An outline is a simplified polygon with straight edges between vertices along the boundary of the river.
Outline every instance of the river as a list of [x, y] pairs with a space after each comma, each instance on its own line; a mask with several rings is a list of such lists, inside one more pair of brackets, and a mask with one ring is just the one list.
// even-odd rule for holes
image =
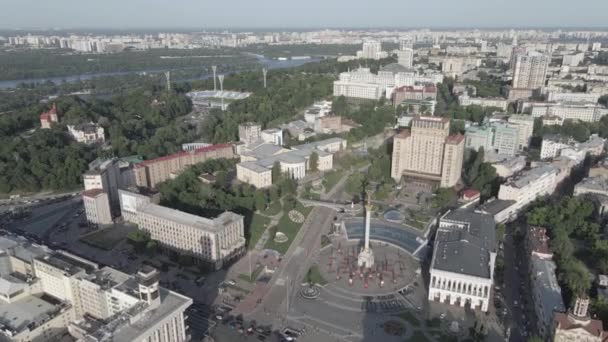
[[[166, 71], [168, 69], [156, 69], [152, 70], [144, 70], [117, 72], [108, 72], [63, 76], [40, 78], [36, 78], [16, 80], [8, 80], [0, 81], [0, 89], [6, 89], [15, 88], [22, 83], [43, 83], [49, 81], [58, 84], [65, 82], [73, 82], [84, 81], [106, 76], [117, 76], [133, 74], [150, 73], [158, 73]], [[317, 62], [321, 60], [321, 58], [317, 58], [280, 60], [271, 59], [260, 55], [248, 54], [258, 59], [259, 64], [268, 68], [269, 69], [277, 69], [295, 67], [312, 62]], [[211, 74], [195, 78], [173, 80], [177, 82], [206, 79], [212, 76]]]

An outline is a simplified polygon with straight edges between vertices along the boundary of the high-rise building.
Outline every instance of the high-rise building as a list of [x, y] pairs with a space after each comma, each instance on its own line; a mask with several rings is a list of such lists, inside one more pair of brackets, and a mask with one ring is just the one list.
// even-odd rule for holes
[[386, 58], [388, 55], [386, 51], [382, 51], [381, 42], [373, 40], [369, 40], [364, 42], [362, 46], [362, 50], [357, 51], [357, 58], [366, 59], [379, 59]]
[[460, 177], [462, 165], [464, 146], [464, 137], [460, 135], [449, 136], [449, 129], [450, 123], [448, 118], [418, 116], [411, 121], [411, 130], [406, 130], [396, 135], [394, 139], [392, 158], [391, 176], [398, 182], [402, 176], [409, 176], [438, 181], [441, 187], [450, 187], [455, 185]]
[[412, 68], [413, 66], [413, 59], [414, 53], [412, 49], [411, 48], [407, 48], [397, 51], [398, 63], [399, 64], [408, 68]]
[[529, 52], [526, 54], [517, 54], [515, 57], [515, 62], [513, 70], [513, 74], [512, 87], [514, 88], [537, 89], [543, 87], [545, 84], [546, 73], [550, 62], [550, 57], [546, 55], [536, 52]]
[[238, 130], [239, 137], [239, 141], [247, 144], [251, 144], [261, 139], [261, 125], [251, 122], [247, 122], [249, 123], [244, 123], [239, 125]]

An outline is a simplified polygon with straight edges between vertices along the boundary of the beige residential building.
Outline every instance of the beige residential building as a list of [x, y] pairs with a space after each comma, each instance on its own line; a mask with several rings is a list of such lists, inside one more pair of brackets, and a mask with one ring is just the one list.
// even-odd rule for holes
[[109, 196], [101, 189], [93, 189], [91, 190], [86, 190], [82, 193], [82, 197], [87, 221], [91, 224], [111, 224], [113, 223], [111, 214]]
[[156, 240], [164, 247], [182, 254], [191, 256], [198, 260], [211, 264], [217, 269], [221, 268], [224, 262], [238, 256], [243, 252], [245, 244], [243, 216], [230, 212], [225, 212], [214, 218], [207, 218], [190, 214], [166, 207], [161, 206], [145, 200], [143, 196], [128, 191], [120, 190], [121, 211], [123, 212], [123, 218], [129, 218], [130, 222], [137, 224], [140, 229], [150, 233], [151, 239]]
[[439, 181], [441, 187], [450, 187], [455, 185], [460, 177], [464, 147], [464, 140], [462, 136], [449, 136], [449, 119], [445, 118], [418, 116], [411, 121], [411, 129], [396, 135], [394, 139], [392, 159], [391, 176], [398, 182], [402, 176], [410, 176]]
[[260, 165], [254, 161], [248, 161], [237, 164], [236, 168], [237, 174], [237, 179], [245, 183], [250, 184], [258, 188], [263, 188], [268, 187], [272, 185], [272, 170], [268, 168], [264, 167]]
[[512, 87], [513, 88], [538, 89], [544, 86], [548, 67], [551, 59], [549, 56], [536, 52], [529, 52], [526, 54], [519, 54], [515, 55], [514, 61]]
[[179, 173], [189, 166], [209, 160], [223, 158], [234, 158], [233, 148], [231, 144], [219, 144], [197, 149], [193, 151], [184, 151], [154, 159], [144, 161], [134, 166], [134, 172], [136, 185], [140, 187], [155, 188], [160, 183], [170, 178], [172, 174]]

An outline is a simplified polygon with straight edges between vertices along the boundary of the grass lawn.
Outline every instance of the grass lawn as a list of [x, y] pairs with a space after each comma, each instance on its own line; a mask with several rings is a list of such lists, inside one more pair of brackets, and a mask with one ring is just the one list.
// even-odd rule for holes
[[314, 284], [325, 285], [328, 283], [327, 282], [323, 277], [320, 272], [318, 265], [313, 265], [309, 270], [310, 275], [309, 277], [307, 273], [306, 279], [307, 282], [309, 280], [308, 278], [310, 277], [310, 281]]
[[280, 201], [277, 201], [273, 202], [263, 211], [260, 213], [266, 216], [274, 216], [280, 213], [282, 209], [282, 207]]
[[420, 325], [420, 321], [410, 312], [405, 312], [398, 314], [397, 314], [393, 316], [398, 317], [404, 320], [409, 323], [413, 326], [415, 327], [419, 327]]
[[270, 218], [256, 214], [255, 214], [252, 219], [249, 230], [249, 239], [247, 245], [249, 250], [253, 249], [267, 227], [271, 220]]
[[332, 171], [325, 174], [323, 183], [325, 187], [325, 191], [326, 193], [332, 190], [333, 188], [338, 182], [342, 177], [344, 173], [340, 171]]
[[413, 342], [430, 342], [430, 341], [422, 332], [418, 331], [416, 331], [408, 341]]
[[[276, 243], [273, 239], [269, 239], [266, 243], [265, 248], [269, 249], [273, 249], [277, 251], [282, 254], [285, 254], [302, 225], [302, 224], [293, 222], [289, 217], [286, 211], [279, 221], [277, 226], [278, 230], [277, 231], [282, 233], [286, 235], [289, 240], [284, 243]], [[306, 218], [312, 209], [312, 207], [305, 207], [299, 202], [297, 201], [296, 210], [303, 214], [305, 218]]]
[[120, 227], [111, 227], [109, 228], [103, 229], [82, 237], [80, 239], [83, 243], [108, 251], [112, 250], [118, 243], [125, 239], [129, 231], [124, 232], [120, 231]]

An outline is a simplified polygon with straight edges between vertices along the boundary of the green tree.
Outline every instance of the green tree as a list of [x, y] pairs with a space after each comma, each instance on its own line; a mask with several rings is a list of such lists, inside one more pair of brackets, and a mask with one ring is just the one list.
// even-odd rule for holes
[[287, 194], [283, 199], [283, 207], [285, 210], [285, 212], [287, 212], [296, 208], [297, 203], [297, 199], [291, 194]]
[[435, 208], [444, 208], [452, 205], [456, 201], [457, 197], [455, 190], [451, 188], [439, 188], [435, 193], [435, 195], [432, 200], [432, 206]]
[[278, 182], [280, 179], [282, 175], [280, 163], [277, 161], [275, 161], [271, 170], [271, 176], [273, 184]]
[[505, 225], [501, 223], [500, 223], [496, 225], [496, 237], [499, 242], [503, 242], [504, 241], [505, 233]]
[[313, 172], [318, 171], [319, 155], [318, 156], [317, 152], [312, 152], [309, 159], [309, 169]]
[[590, 289], [592, 284], [592, 275], [583, 263], [577, 260], [570, 260], [562, 264], [562, 272], [560, 272], [559, 279], [571, 292], [575, 296], [579, 296], [586, 295]]
[[348, 177], [345, 184], [345, 188], [346, 192], [352, 195], [360, 195], [363, 191], [365, 182], [365, 178], [363, 174], [359, 173], [354, 173]]
[[260, 211], [265, 209], [267, 204], [267, 198], [266, 194], [262, 191], [259, 190], [254, 193], [254, 201], [256, 210]]
[[347, 114], [348, 107], [346, 99], [344, 96], [334, 97], [332, 104], [332, 111], [335, 115], [339, 115], [342, 116]]

